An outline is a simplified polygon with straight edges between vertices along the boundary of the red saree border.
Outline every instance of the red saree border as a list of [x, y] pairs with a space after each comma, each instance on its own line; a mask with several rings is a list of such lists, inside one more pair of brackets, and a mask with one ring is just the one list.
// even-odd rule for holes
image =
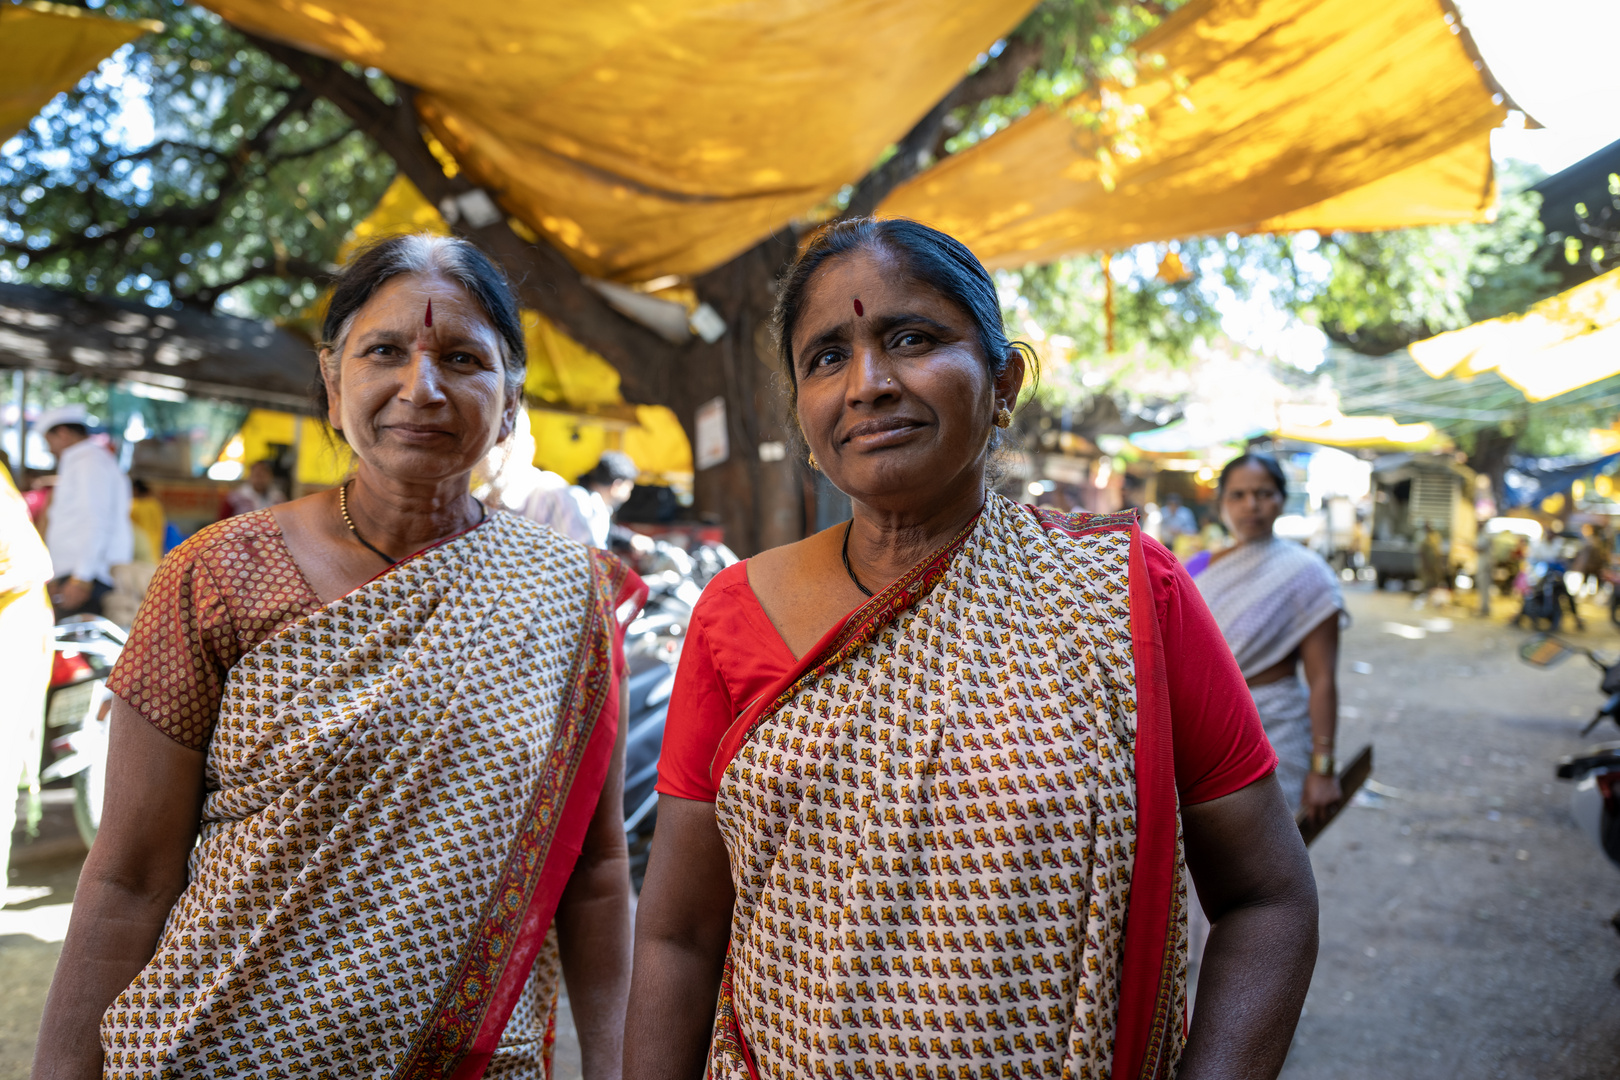
[[646, 586], [616, 558], [591, 550], [590, 629], [575, 658], [569, 680], [570, 690], [544, 777], [515, 840], [506, 869], [462, 961], [403, 1066], [393, 1074], [401, 1080], [477, 1080], [486, 1070], [537, 956], [580, 852], [609, 770], [616, 742], [624, 624], [614, 614], [629, 599], [638, 611], [646, 597]]
[[757, 726], [791, 698], [801, 680], [818, 677], [844, 660], [857, 648], [923, 598], [939, 583], [952, 561], [982, 519], [983, 507], [950, 542], [903, 574], [836, 625], [781, 678], [758, 696], [754, 705], [745, 710], [720, 741], [711, 769], [711, 777], [718, 778]]
[[1177, 875], [1178, 817], [1166, 659], [1140, 530], [1132, 523], [1129, 569], [1129, 596], [1137, 694], [1137, 726], [1135, 747], [1137, 832], [1126, 924], [1112, 1074], [1115, 1080], [1141, 1080], [1170, 1075], [1175, 1064], [1166, 1058], [1172, 1047], [1171, 1024], [1182, 1024], [1182, 1016], [1171, 1016], [1176, 968], [1174, 921], [1181, 917]]

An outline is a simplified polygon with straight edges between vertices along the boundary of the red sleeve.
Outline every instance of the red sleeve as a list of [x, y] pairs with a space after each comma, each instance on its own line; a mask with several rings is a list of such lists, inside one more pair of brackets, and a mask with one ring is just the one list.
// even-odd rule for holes
[[726, 733], [755, 697], [787, 673], [795, 659], [762, 609], [747, 580], [746, 562], [740, 562], [719, 573], [708, 585], [693, 612], [672, 691], [659, 761], [658, 793], [707, 803], [715, 800], [719, 779], [712, 774], [715, 757]]
[[1278, 761], [1264, 732], [1250, 692], [1225, 641], [1198, 590], [1178, 560], [1157, 541], [1142, 538], [1165, 651], [1177, 787], [1183, 806], [1209, 801], [1237, 791], [1270, 773]]

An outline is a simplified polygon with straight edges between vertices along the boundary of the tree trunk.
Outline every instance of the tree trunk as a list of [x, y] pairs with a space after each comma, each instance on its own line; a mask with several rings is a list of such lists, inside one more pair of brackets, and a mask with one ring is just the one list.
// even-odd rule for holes
[[1516, 446], [1516, 436], [1504, 434], [1498, 427], [1478, 429], [1473, 436], [1473, 448], [1467, 459], [1468, 466], [1478, 473], [1489, 477], [1492, 492], [1498, 514], [1505, 513], [1507, 506], [1507, 491], [1505, 485], [1505, 475], [1510, 457]]

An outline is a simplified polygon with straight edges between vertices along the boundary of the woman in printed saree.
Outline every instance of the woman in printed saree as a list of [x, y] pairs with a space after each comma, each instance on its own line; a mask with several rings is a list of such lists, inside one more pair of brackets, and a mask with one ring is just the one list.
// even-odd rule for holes
[[[1004, 334], [994, 282], [961, 243], [912, 221], [863, 219], [834, 225], [811, 242], [780, 287], [776, 326], [797, 420], [817, 466], [853, 500], [853, 520], [735, 566], [711, 582], [691, 619], [661, 752], [659, 827], [639, 907], [625, 1074], [635, 1080], [766, 1077], [1269, 1077], [1280, 1068], [1314, 963], [1317, 907], [1308, 859], [1271, 774], [1274, 760], [1231, 656], [1185, 573], [1125, 515], [1088, 517], [1039, 511], [990, 492], [985, 474], [996, 430], [1010, 424], [1026, 361]], [[1184, 1042], [1185, 862], [1217, 922], [1199, 1010]]]
[[1339, 630], [1344, 608], [1337, 577], [1324, 560], [1301, 545], [1275, 537], [1273, 528], [1286, 499], [1286, 477], [1276, 458], [1258, 453], [1242, 455], [1226, 465], [1217, 484], [1217, 506], [1236, 543], [1211, 555], [1205, 567], [1191, 566], [1195, 581], [1216, 620], [1253, 695], [1264, 729], [1278, 758], [1277, 777], [1290, 806], [1296, 811], [1303, 805], [1313, 817], [1325, 814], [1341, 799], [1334, 762], [1337, 706], [1336, 674]]
[[558, 973], [567, 980], [588, 1077], [618, 1076], [629, 953], [627, 862], [622, 835], [621, 627], [645, 592], [615, 560], [505, 512], [487, 513], [468, 495], [470, 470], [512, 426], [525, 371], [524, 333], [511, 291], [495, 265], [466, 241], [412, 235], [388, 240], [360, 255], [337, 279], [325, 321], [319, 406], [356, 454], [356, 473], [343, 487], [224, 521], [197, 534], [164, 560], [113, 676], [110, 765], [102, 830], [84, 868], [38, 1042], [35, 1077], [541, 1077], [547, 1074]]

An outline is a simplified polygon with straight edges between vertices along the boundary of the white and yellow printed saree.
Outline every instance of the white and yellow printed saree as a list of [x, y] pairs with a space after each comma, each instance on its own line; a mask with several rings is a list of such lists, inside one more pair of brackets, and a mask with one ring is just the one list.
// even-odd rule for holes
[[487, 523], [398, 565], [358, 590], [280, 629], [231, 667], [207, 755], [201, 832], [190, 860], [190, 883], [171, 912], [152, 960], [105, 1014], [102, 1035], [108, 1077], [201, 1076], [277, 1078], [544, 1076], [557, 969], [547, 934], [608, 772], [616, 737], [619, 637], [645, 591], [617, 561], [506, 514]]
[[776, 688], [743, 714], [718, 751], [716, 816], [730, 856], [736, 904], [708, 1073], [714, 1078], [871, 1077], [939, 1080], [984, 1076], [1169, 1077], [1181, 1050], [1185, 971], [1184, 910], [1178, 813], [1159, 630], [1134, 518], [1048, 514], [992, 495], [978, 519], [940, 553], [883, 590], [827, 635]]

